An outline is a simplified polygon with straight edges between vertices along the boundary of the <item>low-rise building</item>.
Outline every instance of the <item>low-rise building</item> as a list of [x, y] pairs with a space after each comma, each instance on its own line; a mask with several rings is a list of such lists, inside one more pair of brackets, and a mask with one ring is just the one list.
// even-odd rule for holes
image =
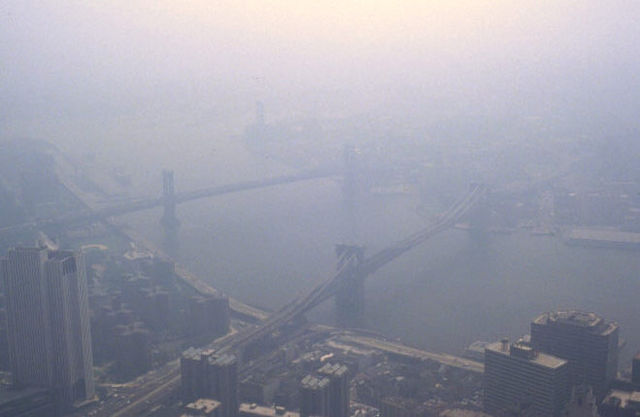
[[612, 390], [604, 399], [598, 408], [599, 413], [601, 417], [636, 417], [640, 416], [640, 392], [636, 391], [632, 391]]
[[258, 405], [254, 403], [241, 403], [239, 409], [239, 417], [300, 417], [300, 414], [296, 412], [288, 411], [283, 407], [277, 407], [279, 406], [271, 407]]
[[184, 406], [184, 412], [181, 417], [220, 417], [221, 407], [221, 402], [212, 399], [201, 398]]

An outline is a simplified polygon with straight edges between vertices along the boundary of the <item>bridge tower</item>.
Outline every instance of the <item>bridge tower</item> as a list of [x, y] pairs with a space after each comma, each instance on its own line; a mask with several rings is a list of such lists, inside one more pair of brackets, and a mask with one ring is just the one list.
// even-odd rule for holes
[[164, 242], [165, 248], [169, 254], [173, 256], [177, 255], [178, 245], [178, 236], [179, 221], [176, 215], [176, 206], [174, 182], [174, 172], [170, 170], [163, 170], [162, 174], [163, 180], [163, 194], [162, 198], [163, 202], [163, 214], [160, 222], [164, 230]]
[[[486, 191], [480, 198], [473, 208], [471, 208], [466, 216], [469, 226], [469, 231], [472, 238], [480, 243], [485, 243], [489, 237], [489, 230], [491, 222], [491, 210]], [[474, 183], [469, 186], [472, 188], [478, 186], [478, 184]]]
[[340, 244], [336, 246], [336, 253], [338, 257], [338, 267], [344, 269], [346, 275], [335, 295], [336, 321], [338, 326], [345, 327], [362, 327], [364, 320], [365, 294], [364, 281], [364, 277], [358, 274], [358, 268], [364, 259], [364, 247], [358, 246]]
[[354, 146], [349, 144], [345, 144], [343, 152], [344, 168], [344, 176], [342, 192], [343, 194], [343, 198], [348, 208], [351, 208], [354, 204], [357, 191], [357, 178], [356, 155], [356, 151]]
[[350, 144], [345, 144], [343, 151], [343, 177], [342, 194], [345, 212], [345, 235], [343, 239], [350, 242], [356, 242], [358, 233], [357, 197], [358, 187], [358, 174], [356, 154], [356, 150], [354, 146]]

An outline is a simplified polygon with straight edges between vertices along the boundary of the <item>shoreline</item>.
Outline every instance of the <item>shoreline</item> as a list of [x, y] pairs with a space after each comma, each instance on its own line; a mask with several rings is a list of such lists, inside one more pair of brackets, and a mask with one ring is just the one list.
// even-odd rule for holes
[[[126, 231], [124, 226], [119, 224], [112, 219], [107, 218], [100, 221], [112, 233], [132, 243], [137, 247], [150, 253], [156, 258], [163, 258], [169, 260], [174, 264], [176, 277], [200, 295], [224, 294], [223, 292], [215, 288], [191, 272], [183, 265], [179, 263], [154, 244], [129, 228]], [[88, 210], [93, 211], [96, 209], [91, 202], [95, 199], [88, 196], [74, 183], [65, 174], [62, 170], [66, 167], [62, 165], [71, 163], [60, 150], [57, 152], [60, 157], [57, 161], [58, 167], [58, 179], [68, 192], [74, 196], [78, 202]], [[254, 323], [264, 321], [269, 317], [269, 313], [260, 309], [246, 304], [237, 299], [227, 296], [229, 300], [229, 305], [232, 314], [241, 319]]]

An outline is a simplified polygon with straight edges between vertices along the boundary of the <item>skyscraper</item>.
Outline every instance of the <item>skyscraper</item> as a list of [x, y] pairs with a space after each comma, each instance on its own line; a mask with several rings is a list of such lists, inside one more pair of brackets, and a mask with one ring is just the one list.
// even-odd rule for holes
[[54, 251], [43, 248], [16, 248], [9, 251], [7, 257], [0, 262], [0, 269], [6, 293], [9, 359], [14, 385], [21, 387], [47, 387], [53, 389], [55, 400], [60, 410], [69, 409], [73, 404], [94, 398], [93, 365], [90, 332], [86, 272], [82, 255], [69, 251]]
[[484, 401], [485, 410], [492, 415], [518, 415], [546, 417], [558, 417], [562, 415], [569, 400], [567, 361], [547, 354], [537, 352], [529, 346], [520, 342], [511, 344], [505, 340], [485, 346]]
[[638, 386], [640, 386], [640, 352], [638, 352], [634, 357], [632, 363], [632, 383]]
[[206, 350], [191, 348], [183, 352], [180, 363], [182, 400], [186, 403], [202, 398], [210, 398], [221, 402], [220, 413], [221, 417], [237, 417], [239, 406], [238, 400], [237, 363], [235, 356], [231, 354], [218, 353], [211, 349]]
[[570, 310], [541, 314], [531, 324], [531, 345], [538, 350], [565, 359], [569, 362], [569, 385], [585, 385], [591, 387], [597, 398], [601, 399], [606, 395], [609, 384], [617, 376], [618, 356], [618, 342], [619, 326], [613, 322], [608, 322], [594, 313]]
[[330, 380], [329, 393], [329, 415], [333, 417], [349, 417], [349, 406], [350, 402], [349, 395], [349, 386], [348, 369], [345, 365], [327, 363], [318, 370], [318, 374], [328, 378]]
[[330, 401], [331, 394], [330, 391], [330, 380], [325, 377], [317, 377], [313, 375], [307, 375], [302, 380], [300, 384], [300, 417], [319, 416], [332, 416], [331, 412]]

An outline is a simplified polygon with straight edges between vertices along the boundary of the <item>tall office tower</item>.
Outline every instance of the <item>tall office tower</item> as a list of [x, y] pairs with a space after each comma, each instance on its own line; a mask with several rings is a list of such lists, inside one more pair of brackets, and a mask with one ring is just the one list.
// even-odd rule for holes
[[215, 399], [219, 400], [222, 404], [221, 417], [237, 417], [239, 411], [237, 371], [237, 362], [234, 355], [226, 354], [221, 354], [209, 359], [210, 374], [210, 385], [216, 394]]
[[181, 355], [181, 388], [183, 402], [187, 403], [202, 398], [210, 398], [221, 402], [220, 417], [237, 417], [239, 406], [238, 400], [237, 363], [235, 356], [230, 354], [219, 354], [211, 349], [206, 350], [190, 348]]
[[201, 362], [201, 349], [190, 348], [182, 353], [180, 360], [180, 364], [181, 384], [180, 389], [182, 402], [186, 404], [204, 396], [201, 395], [204, 376], [203, 362]]
[[330, 380], [325, 377], [317, 377], [313, 375], [308, 375], [302, 379], [300, 386], [300, 417], [319, 416], [323, 416], [332, 417], [330, 403]]
[[86, 274], [83, 258], [80, 254], [68, 251], [52, 251], [45, 248], [16, 248], [9, 251], [7, 257], [0, 262], [0, 269], [6, 291], [8, 341], [10, 368], [15, 386], [45, 386], [53, 389], [56, 402], [60, 410], [68, 409], [74, 404], [94, 397], [93, 364], [91, 345]]
[[[0, 370], [9, 370], [9, 354], [7, 333], [6, 324], [6, 312], [4, 308], [0, 308]], [[0, 294], [0, 299], [2, 297]]]
[[568, 377], [568, 366], [567, 361], [547, 354], [537, 352], [530, 347], [520, 342], [509, 344], [507, 340], [486, 345], [485, 351], [484, 402], [485, 411], [493, 415], [520, 415], [542, 417], [560, 417], [564, 412], [569, 400]]
[[348, 369], [345, 365], [327, 363], [318, 370], [318, 374], [328, 378], [330, 382], [329, 391], [329, 415], [333, 417], [349, 417], [349, 386]]
[[610, 383], [617, 376], [618, 356], [618, 342], [619, 326], [613, 322], [606, 322], [596, 314], [576, 311], [559, 311], [540, 315], [531, 324], [531, 345], [538, 350], [565, 359], [569, 362], [569, 386], [584, 385], [591, 387], [596, 397], [600, 400], [605, 396]]
[[634, 357], [632, 363], [632, 383], [636, 385], [640, 386], [640, 352], [638, 352]]

